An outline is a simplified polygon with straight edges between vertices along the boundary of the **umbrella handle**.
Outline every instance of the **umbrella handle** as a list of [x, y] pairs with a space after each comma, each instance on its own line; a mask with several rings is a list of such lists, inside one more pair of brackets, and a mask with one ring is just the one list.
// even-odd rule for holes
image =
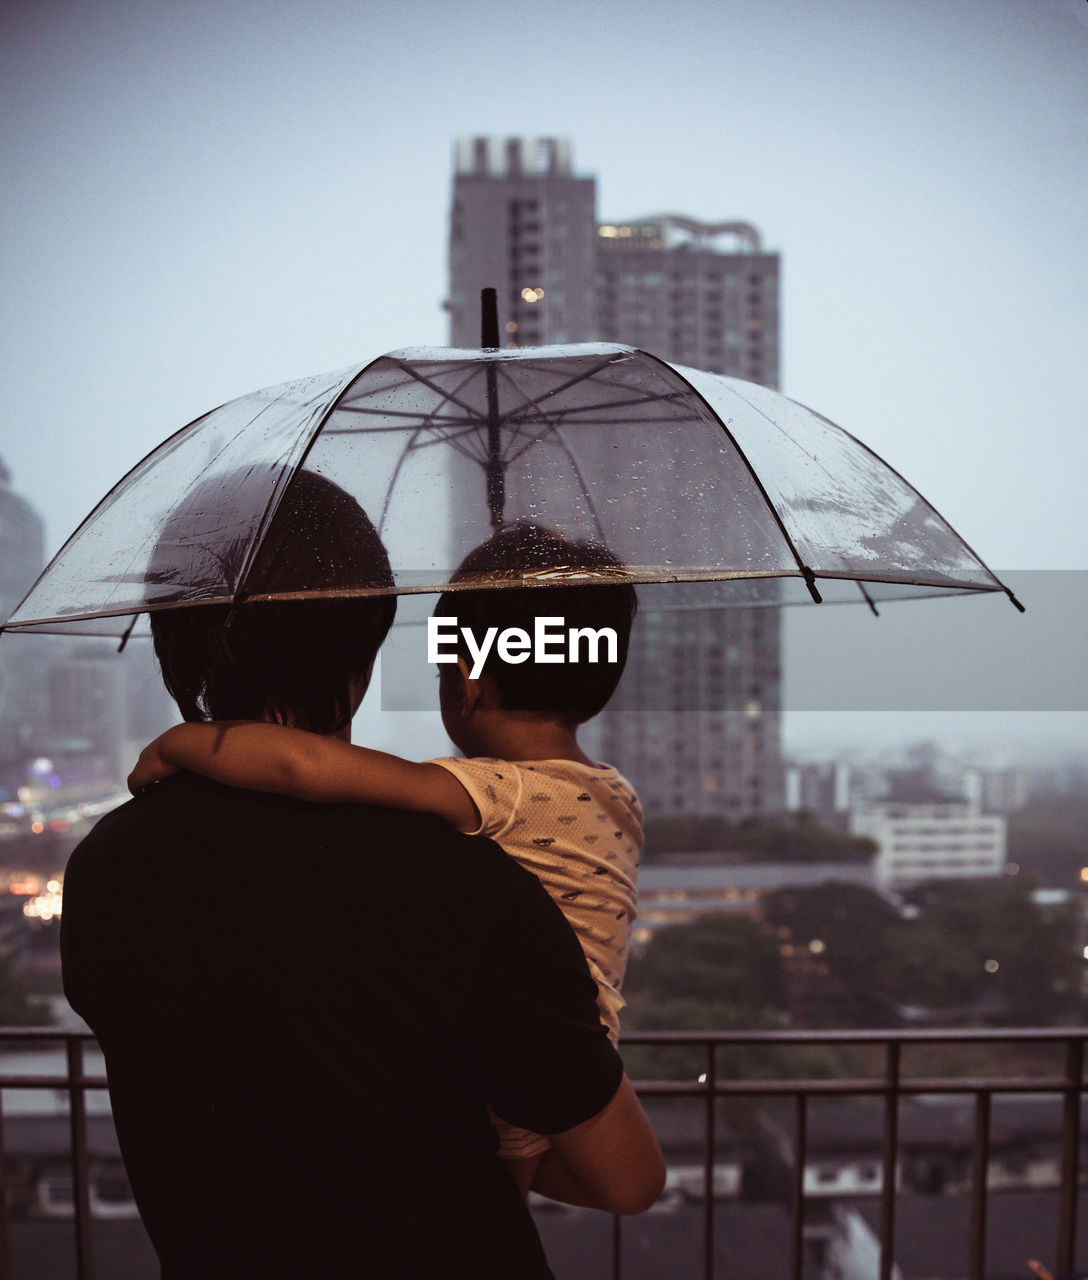
[[[505, 503], [505, 487], [504, 470], [501, 458], [501, 441], [495, 364], [489, 360], [486, 367], [488, 415], [487, 495], [492, 527], [496, 530], [502, 528]], [[497, 351], [499, 346], [497, 293], [494, 287], [485, 287], [481, 292], [481, 346], [486, 350]]]

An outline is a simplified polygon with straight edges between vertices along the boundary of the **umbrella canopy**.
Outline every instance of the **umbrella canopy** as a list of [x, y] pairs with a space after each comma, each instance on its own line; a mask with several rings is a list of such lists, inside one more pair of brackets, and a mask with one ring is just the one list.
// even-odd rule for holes
[[[833, 598], [875, 599], [949, 591], [1008, 591], [940, 515], [900, 476], [858, 440], [813, 411], [759, 385], [666, 363], [648, 353], [617, 344], [501, 350], [405, 349], [337, 373], [301, 379], [244, 396], [200, 417], [162, 444], [116, 485], [63, 547], [7, 623], [4, 630], [125, 636], [139, 614], [181, 606], [348, 594], [431, 593], [446, 589], [462, 558], [499, 527], [521, 520], [549, 526], [569, 538], [602, 540], [623, 563], [632, 583], [723, 582], [718, 604]], [[325, 476], [357, 500], [374, 522], [389, 551], [394, 581], [368, 581], [334, 573], [317, 583], [259, 558], [285, 493], [301, 470]], [[485, 584], [501, 586], [579, 580], [579, 566], [545, 570], [513, 564]], [[743, 590], [768, 578], [780, 584], [773, 593]]]

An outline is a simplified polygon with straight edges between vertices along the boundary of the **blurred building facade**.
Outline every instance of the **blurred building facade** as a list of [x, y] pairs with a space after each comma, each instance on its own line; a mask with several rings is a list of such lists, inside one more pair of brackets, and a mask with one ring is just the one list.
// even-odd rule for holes
[[779, 381], [779, 255], [763, 251], [758, 229], [745, 222], [704, 223], [678, 214], [664, 214], [617, 224], [602, 224], [597, 227], [596, 280], [597, 338], [646, 348], [671, 361], [776, 387]]
[[1006, 819], [999, 815], [981, 813], [977, 804], [964, 797], [946, 794], [918, 773], [889, 774], [889, 789], [884, 796], [852, 811], [850, 819], [851, 833], [872, 838], [879, 847], [873, 866], [877, 888], [894, 890], [937, 879], [975, 879], [1001, 876], [1006, 870]]
[[795, 763], [785, 766], [785, 806], [788, 812], [804, 811], [810, 813], [826, 826], [840, 830], [846, 829], [852, 797], [850, 765], [842, 762], [817, 762]]
[[[480, 289], [497, 288], [501, 341], [512, 347], [586, 341], [612, 341], [640, 346], [668, 360], [777, 387], [779, 375], [779, 255], [764, 252], [757, 229], [741, 221], [705, 223], [677, 214], [652, 215], [617, 223], [597, 222], [595, 178], [575, 174], [568, 139], [471, 137], [456, 142], [449, 242], [449, 339], [452, 346], [480, 346]], [[675, 614], [644, 609], [635, 627], [625, 684], [653, 694], [638, 698], [640, 709], [623, 710], [622, 697], [597, 720], [591, 748], [630, 776], [648, 810], [658, 814], [721, 815], [737, 820], [779, 812], [784, 800], [780, 739], [780, 634], [777, 608], [707, 609]], [[667, 508], [668, 475], [662, 476], [662, 508]]]
[[[0, 619], [6, 619], [20, 602], [44, 566], [44, 524], [37, 512], [13, 487], [11, 473], [0, 458]], [[0, 762], [12, 760], [32, 747], [33, 729], [39, 713], [44, 691], [45, 672], [40, 653], [32, 641], [24, 637], [12, 637], [0, 645]]]
[[509, 345], [527, 346], [591, 340], [594, 336], [595, 179], [573, 174], [570, 143], [563, 138], [460, 138], [456, 144], [449, 234], [449, 290], [448, 301], [450, 346], [468, 348], [481, 346], [480, 292], [485, 287], [496, 288], [502, 332]]
[[[94, 639], [16, 634], [0, 638], [0, 801], [19, 804], [24, 796], [36, 812], [101, 796], [105, 790], [116, 790], [135, 760], [134, 752], [176, 718], [155, 667], [151, 645], [133, 644], [122, 658], [115, 644]], [[33, 584], [44, 563], [44, 525], [32, 506], [13, 489], [10, 474], [0, 459], [0, 618], [7, 618]]]

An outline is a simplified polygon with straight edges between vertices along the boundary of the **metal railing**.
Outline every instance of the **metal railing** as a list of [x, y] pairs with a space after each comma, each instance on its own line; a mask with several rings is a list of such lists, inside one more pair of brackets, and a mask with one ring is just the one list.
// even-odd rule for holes
[[[973, 1098], [975, 1111], [970, 1195], [968, 1280], [985, 1280], [991, 1104], [995, 1095], [1051, 1095], [1062, 1101], [1058, 1230], [1054, 1253], [1058, 1275], [1073, 1276], [1077, 1228], [1077, 1196], [1080, 1173], [1081, 1098], [1085, 1091], [1084, 1062], [1088, 1028], [988, 1030], [635, 1032], [624, 1037], [623, 1046], [691, 1046], [705, 1053], [704, 1069], [694, 1082], [644, 1081], [638, 1086], [641, 1097], [698, 1097], [705, 1102], [703, 1262], [703, 1280], [714, 1280], [714, 1174], [718, 1099], [786, 1099], [792, 1101], [794, 1117], [790, 1197], [790, 1274], [793, 1280], [803, 1278], [809, 1104], [812, 1099], [869, 1097], [883, 1100], [883, 1137], [881, 1148], [879, 1279], [891, 1280], [894, 1269], [899, 1150], [899, 1104], [903, 1098], [939, 1095]], [[720, 1049], [754, 1046], [855, 1048], [869, 1045], [880, 1052], [881, 1070], [856, 1078], [808, 1079], [724, 1079], [717, 1062]], [[907, 1075], [903, 1060], [905, 1050], [940, 1045], [1048, 1045], [1065, 1050], [1062, 1072], [988, 1077]], [[621, 1277], [618, 1228], [613, 1253], [613, 1280]]]
[[[793, 1109], [790, 1203], [790, 1275], [802, 1280], [805, 1261], [805, 1171], [809, 1150], [809, 1111], [812, 1100], [832, 1098], [874, 1098], [882, 1101], [879, 1261], [879, 1280], [893, 1280], [900, 1143], [899, 1110], [902, 1099], [932, 1095], [973, 1099], [974, 1110], [969, 1225], [968, 1280], [985, 1280], [992, 1100], [999, 1095], [1049, 1095], [1061, 1101], [1060, 1170], [1057, 1237], [1053, 1252], [1057, 1275], [1073, 1275], [1077, 1234], [1077, 1196], [1080, 1179], [1081, 1113], [1088, 1028], [1047, 1029], [637, 1032], [624, 1036], [623, 1047], [644, 1046], [653, 1051], [682, 1049], [700, 1054], [702, 1070], [683, 1079], [641, 1081], [636, 1088], [645, 1101], [662, 1098], [700, 1099], [704, 1107], [702, 1276], [714, 1280], [715, 1169], [721, 1100], [776, 1099]], [[74, 1242], [78, 1280], [94, 1280], [86, 1096], [106, 1088], [105, 1076], [85, 1073], [85, 1048], [94, 1041], [90, 1034], [34, 1028], [0, 1028], [0, 1051], [58, 1048], [58, 1072], [25, 1074], [0, 1069], [0, 1090], [44, 1090], [67, 1098], [73, 1192]], [[813, 1046], [839, 1051], [865, 1050], [876, 1056], [877, 1069], [848, 1078], [734, 1078], [723, 1071], [718, 1058], [730, 1050], [755, 1048], [787, 1050]], [[1062, 1056], [1062, 1069], [983, 1077], [920, 1074], [908, 1070], [903, 1056], [937, 1046], [988, 1046], [1046, 1047]], [[0, 1109], [0, 1280], [9, 1278], [3, 1113]], [[615, 1218], [612, 1235], [612, 1275], [622, 1280], [622, 1221]]]

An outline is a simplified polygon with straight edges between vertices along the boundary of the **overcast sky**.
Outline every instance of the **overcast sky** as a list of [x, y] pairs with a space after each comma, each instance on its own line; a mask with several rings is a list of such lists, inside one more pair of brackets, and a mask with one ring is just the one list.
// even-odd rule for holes
[[[753, 222], [783, 259], [783, 390], [855, 433], [901, 470], [997, 570], [1088, 570], [1084, 481], [1088, 464], [1088, 3], [1074, 0], [633, 0], [619, 7], [560, 0], [381, 6], [327, 0], [39, 3], [5, 7], [0, 22], [3, 169], [0, 451], [19, 491], [44, 514], [52, 552], [120, 475], [168, 434], [213, 405], [257, 387], [367, 359], [399, 345], [444, 343], [445, 242], [452, 138], [461, 133], [569, 135], [579, 172], [596, 174], [603, 220], [664, 211]], [[1071, 666], [1088, 636], [1074, 630], [1051, 662]], [[1085, 719], [1055, 713], [1054, 729], [1079, 734]], [[787, 623], [789, 652], [808, 652], [809, 642]]]

